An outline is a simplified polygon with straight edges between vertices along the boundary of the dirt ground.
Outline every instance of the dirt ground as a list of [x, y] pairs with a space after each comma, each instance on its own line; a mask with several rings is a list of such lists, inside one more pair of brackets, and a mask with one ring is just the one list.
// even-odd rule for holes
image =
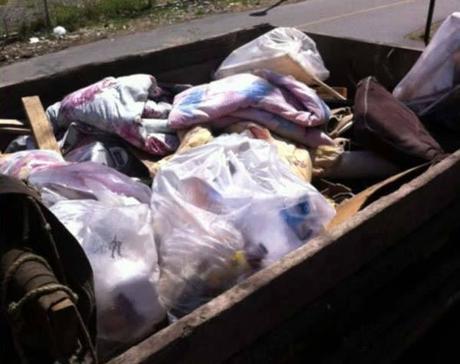
[[63, 38], [57, 38], [51, 34], [45, 32], [23, 35], [16, 35], [0, 38], [0, 66], [9, 64], [48, 53], [54, 52], [77, 45], [89, 43], [100, 39], [150, 30], [160, 26], [183, 22], [213, 14], [229, 12], [235, 12], [254, 9], [264, 9], [278, 3], [287, 4], [302, 1], [300, 0], [288, 0], [284, 1], [270, 0], [257, 0], [253, 1], [237, 1], [233, 2], [227, 1], [203, 1], [193, 4], [189, 8], [172, 11], [153, 12], [149, 14], [144, 14], [132, 19], [118, 19], [108, 20], [81, 28], [73, 32], [68, 32]]

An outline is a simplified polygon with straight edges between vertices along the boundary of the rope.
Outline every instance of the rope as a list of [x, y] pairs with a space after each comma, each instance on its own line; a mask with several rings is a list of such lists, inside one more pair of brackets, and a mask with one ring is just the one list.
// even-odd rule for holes
[[93, 344], [89, 333], [79, 311], [77, 310], [76, 309], [77, 318], [79, 322], [81, 328], [81, 332], [83, 337], [82, 339], [84, 340], [86, 344], [92, 359], [92, 364], [97, 364], [98, 362], [97, 353], [96, 355], [96, 350]]
[[[20, 312], [26, 303], [39, 297], [45, 294], [51, 293], [59, 291], [63, 291], [67, 293], [74, 305], [78, 299], [78, 297], [69, 287], [59, 284], [49, 284], [30, 291], [16, 303], [12, 302], [9, 306], [7, 311], [10, 316], [16, 317]], [[80, 331], [83, 339], [91, 356], [92, 363], [96, 363], [98, 362], [95, 348], [92, 343], [89, 333], [78, 310], [76, 310], [77, 319], [80, 327]], [[28, 362], [17, 339], [17, 337], [14, 337], [17, 351], [20, 355], [22, 362]]]
[[32, 290], [22, 297], [18, 302], [14, 302], [10, 303], [7, 311], [9, 315], [15, 316], [18, 315], [24, 305], [30, 301], [35, 299], [43, 295], [59, 291], [63, 291], [67, 293], [74, 304], [78, 300], [78, 296], [68, 287], [61, 284], [56, 284], [52, 283]]
[[6, 273], [2, 283], [2, 306], [5, 307], [6, 305], [6, 301], [7, 291], [9, 284], [11, 280], [23, 263], [30, 261], [34, 261], [42, 264], [48, 269], [52, 272], [53, 270], [45, 259], [37, 255], [30, 253], [24, 253], [16, 259], [12, 265], [8, 269]]

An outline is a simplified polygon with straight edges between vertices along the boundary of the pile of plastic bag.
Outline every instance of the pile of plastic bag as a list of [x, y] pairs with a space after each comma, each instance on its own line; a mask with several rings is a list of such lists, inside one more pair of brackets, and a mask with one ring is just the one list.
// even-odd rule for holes
[[207, 144], [177, 155], [159, 171], [154, 180], [152, 191], [152, 208], [154, 216], [154, 223], [161, 259], [160, 294], [163, 304], [176, 315], [182, 315], [187, 313], [252, 273], [272, 263], [317, 235], [334, 214], [334, 210], [315, 188], [299, 179], [278, 156], [276, 147], [264, 141], [233, 134], [220, 136]]

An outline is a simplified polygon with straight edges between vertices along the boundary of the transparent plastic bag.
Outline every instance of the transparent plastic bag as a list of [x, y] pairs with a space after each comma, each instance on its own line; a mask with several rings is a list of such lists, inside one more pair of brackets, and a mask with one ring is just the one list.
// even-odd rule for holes
[[229, 132], [235, 132], [253, 138], [267, 141], [267, 142], [276, 146], [277, 148], [278, 156], [289, 165], [291, 171], [304, 181], [307, 182], [311, 182], [312, 170], [312, 164], [309, 152], [305, 149], [299, 147], [289, 141], [285, 141], [278, 137], [273, 137], [268, 129], [255, 123], [249, 122], [240, 122], [232, 125], [226, 129]]
[[413, 67], [394, 89], [393, 94], [398, 99], [409, 103], [412, 108], [419, 112], [452, 88], [454, 85], [459, 83], [460, 77], [460, 11], [450, 15], [442, 24], [436, 32], [434, 36]]
[[81, 163], [70, 163], [66, 165], [54, 166], [35, 172], [29, 176], [28, 181], [31, 185], [39, 191], [45, 204], [49, 206], [60, 200], [73, 199], [71, 200], [91, 199], [102, 201], [110, 201], [114, 194], [120, 196], [132, 198], [143, 203], [149, 203], [151, 192], [149, 187], [126, 176], [109, 167], [91, 162], [83, 162]]
[[296, 28], [282, 27], [278, 27], [235, 50], [225, 59], [216, 72], [216, 78], [220, 78], [228, 76], [232, 74], [250, 71], [260, 67], [261, 62], [273, 60], [278, 57], [285, 55], [289, 55], [317, 78], [323, 81], [329, 77], [329, 72], [326, 68], [314, 41], [305, 34]]
[[[197, 307], [208, 301], [233, 285], [252, 272], [251, 267], [244, 258], [244, 241], [242, 236], [233, 225], [224, 219], [196, 209], [195, 213], [196, 223], [190, 223], [191, 210], [177, 218], [176, 222], [181, 226], [171, 226], [159, 228], [164, 249], [160, 250], [161, 260], [161, 278], [159, 282], [160, 299], [163, 305], [169, 309], [172, 317], [180, 317], [192, 311]], [[172, 205], [163, 209], [163, 213], [178, 213], [177, 206]], [[157, 235], [159, 224], [155, 224], [155, 230]], [[200, 223], [199, 220], [207, 221], [209, 225]]]
[[145, 204], [134, 203], [114, 195], [112, 199], [112, 205], [91, 200], [75, 200], [61, 201], [52, 206], [51, 210], [76, 238], [82, 246], [90, 261], [93, 270], [98, 314], [98, 341], [103, 344], [103, 350], [112, 351], [121, 343], [125, 348], [127, 344], [134, 343], [153, 331], [158, 324], [166, 318], [166, 312], [159, 302], [157, 288], [159, 273], [157, 255], [152, 226], [150, 208]]
[[73, 199], [92, 199], [102, 201], [111, 200], [114, 194], [120, 196], [129, 197], [146, 204], [150, 202], [151, 191], [149, 187], [128, 177], [112, 168], [91, 162], [73, 163], [67, 163], [57, 152], [41, 150], [32, 150], [19, 152], [0, 158], [0, 173], [27, 180], [29, 184], [39, 191], [44, 202], [48, 207], [60, 200]]
[[15, 152], [15, 153], [0, 157], [0, 173], [20, 179], [26, 179], [35, 172], [57, 166], [65, 165], [66, 163], [62, 156], [56, 152], [48, 150], [30, 150]]
[[153, 182], [152, 204], [157, 242], [159, 249], [161, 274], [159, 288], [161, 302], [177, 317], [189, 312], [252, 273], [270, 264], [300, 246], [319, 233], [336, 212], [315, 188], [299, 179], [277, 155], [276, 147], [262, 140], [257, 140], [236, 134], [223, 135], [204, 145], [177, 155], [160, 169]]

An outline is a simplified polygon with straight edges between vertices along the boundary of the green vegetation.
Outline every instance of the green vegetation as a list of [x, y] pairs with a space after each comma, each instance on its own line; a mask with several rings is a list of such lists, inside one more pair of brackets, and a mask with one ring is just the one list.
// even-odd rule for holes
[[[48, 1], [49, 7], [49, 13], [52, 25], [62, 25], [71, 32], [80, 28], [104, 25], [114, 29], [125, 27], [133, 19], [143, 19], [153, 24], [169, 23], [229, 10], [240, 10], [255, 7], [272, 1], [264, 0], [215, 0], [211, 1], [195, 0], [79, 0], [60, 4], [59, 1]], [[36, 13], [37, 0], [27, 0], [31, 10], [31, 14], [35, 13], [35, 16], [27, 17], [22, 20], [22, 24], [17, 24], [16, 30], [19, 26], [20, 33], [23, 37], [27, 37], [32, 33], [46, 30], [45, 14]]]
[[54, 23], [64, 25], [71, 30], [97, 22], [108, 20], [116, 20], [122, 18], [132, 18], [142, 15], [151, 10], [154, 4], [152, 0], [148, 1], [144, 0], [100, 0], [98, 1], [92, 1], [77, 5], [71, 5], [55, 4], [51, 7], [50, 12]]

